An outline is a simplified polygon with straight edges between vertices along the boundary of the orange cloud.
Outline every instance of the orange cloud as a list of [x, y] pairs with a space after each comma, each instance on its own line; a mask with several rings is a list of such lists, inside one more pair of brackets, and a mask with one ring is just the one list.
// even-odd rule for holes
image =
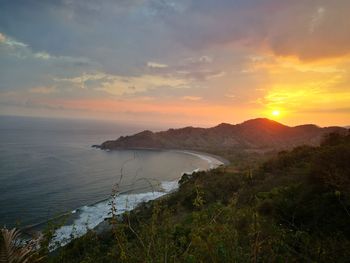
[[306, 120], [306, 122], [329, 123], [333, 122], [332, 118], [325, 118], [324, 115], [337, 117], [342, 116], [343, 123], [350, 122], [350, 115], [345, 114], [349, 113], [350, 97], [350, 81], [348, 74], [350, 67], [350, 57], [328, 59], [320, 61], [303, 61], [290, 57], [278, 57], [271, 55], [251, 56], [244, 73], [253, 76], [259, 74], [264, 74], [267, 80], [263, 83], [260, 83], [261, 87], [262, 95], [256, 99], [253, 103], [259, 105], [264, 113], [268, 116], [274, 110], [279, 110], [281, 113], [280, 118], [292, 122], [296, 121], [298, 116], [299, 121]]

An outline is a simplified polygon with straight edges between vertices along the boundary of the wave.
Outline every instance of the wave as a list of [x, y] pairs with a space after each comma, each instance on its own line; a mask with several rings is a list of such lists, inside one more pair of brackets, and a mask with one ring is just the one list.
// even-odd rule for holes
[[[121, 214], [127, 211], [133, 210], [138, 205], [143, 202], [147, 202], [159, 198], [178, 189], [178, 180], [173, 181], [164, 181], [160, 183], [160, 190], [156, 191], [141, 193], [120, 193], [117, 197], [105, 199], [91, 205], [82, 207], [71, 211], [71, 214], [77, 215], [77, 217], [71, 224], [63, 226], [56, 230], [54, 237], [50, 244], [50, 250], [54, 250], [59, 247], [67, 244], [74, 239], [83, 236], [88, 230], [96, 227], [110, 216], [111, 206], [113, 200], [117, 210], [117, 214]], [[209, 169], [213, 169], [223, 164], [224, 163], [213, 157], [189, 151], [178, 151], [180, 152], [193, 155], [209, 163]], [[190, 172], [183, 172], [182, 174], [191, 174], [201, 170], [198, 168]]]
[[89, 229], [93, 229], [107, 218], [110, 217], [111, 205], [112, 201], [114, 201], [117, 210], [117, 214], [121, 214], [125, 212], [134, 209], [138, 204], [159, 198], [177, 189], [178, 187], [178, 180], [174, 181], [167, 181], [161, 182], [161, 187], [163, 191], [158, 191], [133, 194], [121, 194], [114, 198], [110, 198], [106, 200], [90, 206], [84, 206], [76, 210], [73, 210], [72, 213], [79, 213], [78, 218], [74, 220], [72, 224], [63, 226], [56, 230], [55, 235], [50, 244], [50, 249], [53, 250], [60, 246], [63, 246], [67, 244], [72, 240], [85, 234]]

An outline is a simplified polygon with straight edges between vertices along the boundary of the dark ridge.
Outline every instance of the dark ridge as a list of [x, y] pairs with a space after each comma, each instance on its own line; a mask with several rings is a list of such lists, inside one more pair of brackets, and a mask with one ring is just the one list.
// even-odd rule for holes
[[146, 130], [131, 136], [123, 136], [115, 140], [106, 141], [100, 145], [100, 149], [107, 149], [111, 150], [116, 149], [145, 148], [162, 149], [182, 149], [203, 150], [208, 151], [212, 150], [257, 149], [284, 149], [304, 144], [313, 145], [318, 145], [324, 135], [332, 132], [345, 133], [347, 129], [340, 127], [328, 127], [322, 128], [312, 124], [308, 124], [291, 127], [266, 118], [255, 118], [257, 119], [248, 120], [240, 124], [235, 125], [227, 123], [223, 123], [211, 128], [186, 127], [178, 129], [170, 129], [166, 131], [154, 132]]

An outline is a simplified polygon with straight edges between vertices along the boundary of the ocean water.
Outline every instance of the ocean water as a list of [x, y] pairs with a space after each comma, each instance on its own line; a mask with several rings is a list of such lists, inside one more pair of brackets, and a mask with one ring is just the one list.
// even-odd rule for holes
[[99, 144], [108, 139], [115, 139], [122, 135], [132, 134], [150, 127], [128, 126], [105, 122], [30, 118], [18, 117], [2, 117], [0, 119], [0, 225], [10, 227], [32, 228], [45, 226], [46, 222], [51, 219], [66, 214], [73, 215], [71, 219], [57, 231], [57, 241], [63, 242], [75, 231], [74, 236], [82, 235], [87, 227], [91, 228], [95, 226], [106, 218], [110, 209], [111, 194], [113, 189], [118, 192], [117, 205], [119, 213], [134, 208], [138, 203], [159, 197], [171, 191], [177, 187], [177, 182], [184, 172], [191, 172], [197, 169], [204, 170], [212, 168], [221, 163], [211, 157], [186, 152], [174, 151], [129, 150], [108, 152], [92, 148], [91, 144]]

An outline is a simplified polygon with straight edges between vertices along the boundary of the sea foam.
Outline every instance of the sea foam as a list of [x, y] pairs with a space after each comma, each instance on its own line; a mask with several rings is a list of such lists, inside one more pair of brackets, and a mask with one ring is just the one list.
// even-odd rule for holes
[[[53, 250], [59, 247], [67, 244], [73, 239], [83, 236], [89, 229], [93, 229], [107, 218], [110, 217], [112, 198], [108, 199], [90, 206], [84, 206], [71, 212], [78, 215], [78, 218], [74, 220], [72, 224], [63, 226], [56, 230], [55, 235], [50, 244], [50, 249]], [[156, 199], [174, 191], [178, 188], [178, 180], [173, 181], [163, 181], [160, 185], [161, 190], [152, 192], [129, 194], [121, 194], [115, 197], [114, 203], [116, 204], [117, 214], [121, 214], [125, 212], [133, 209], [140, 203]], [[209, 165], [209, 169], [213, 169], [223, 164], [223, 163], [213, 157], [192, 152], [186, 151], [180, 151], [183, 153], [193, 155], [203, 160], [207, 161]], [[185, 172], [182, 174], [191, 174], [200, 170], [198, 168], [190, 172]]]
[[[111, 205], [113, 198], [111, 198], [90, 206], [83, 206], [75, 212], [80, 214], [77, 219], [74, 220], [72, 224], [63, 226], [56, 230], [55, 235], [51, 242], [50, 247], [52, 251], [57, 247], [66, 245], [73, 239], [82, 236], [90, 229], [92, 229], [109, 217], [112, 206]], [[133, 194], [122, 194], [115, 197], [114, 201], [117, 210], [117, 214], [121, 214], [127, 211], [134, 209], [138, 204], [159, 198], [160, 197], [177, 189], [178, 187], [178, 181], [166, 181], [161, 183], [161, 187], [162, 191], [157, 191]]]

